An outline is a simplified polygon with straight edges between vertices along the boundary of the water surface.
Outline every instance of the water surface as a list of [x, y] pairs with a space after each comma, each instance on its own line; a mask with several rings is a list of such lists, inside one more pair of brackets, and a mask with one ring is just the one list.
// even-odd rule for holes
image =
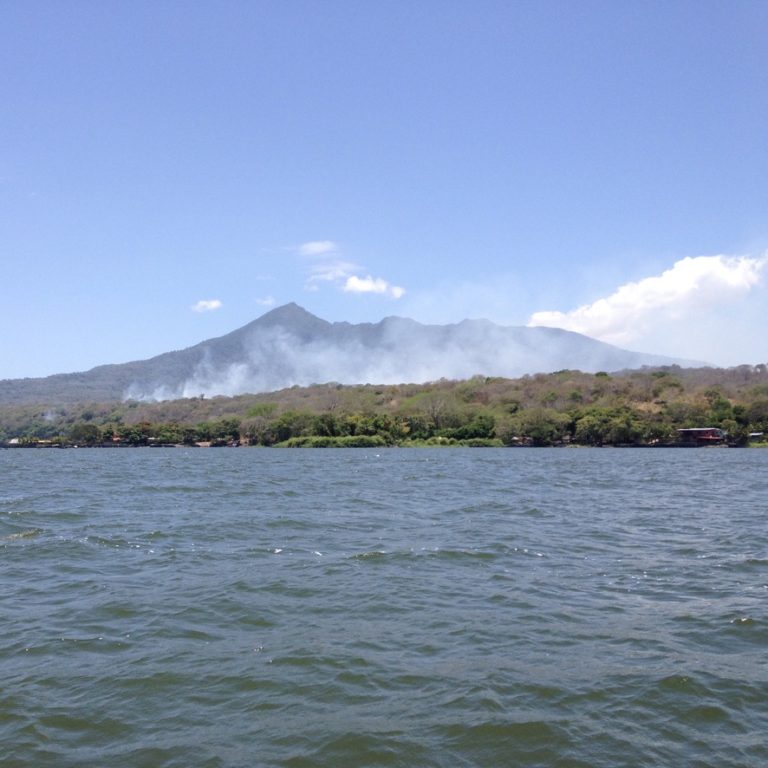
[[768, 765], [768, 504], [768, 450], [484, 449], [291, 450], [95, 449], [0, 451], [0, 765], [6, 766], [526, 766], [569, 767]]

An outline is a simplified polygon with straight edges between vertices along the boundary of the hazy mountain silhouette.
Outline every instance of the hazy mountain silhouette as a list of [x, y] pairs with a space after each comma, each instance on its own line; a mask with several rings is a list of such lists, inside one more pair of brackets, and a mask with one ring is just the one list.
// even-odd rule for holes
[[273, 310], [229, 334], [142, 361], [100, 366], [86, 372], [54, 375], [45, 378], [0, 380], [0, 404], [122, 400], [127, 399], [169, 399], [192, 396], [271, 391], [290, 386], [334, 381], [341, 383], [417, 383], [445, 378], [462, 379], [477, 375], [514, 377], [569, 368], [592, 372], [676, 364], [687, 366], [702, 364], [627, 351], [573, 332], [543, 327], [503, 327], [485, 320], [467, 320], [451, 325], [426, 325], [401, 317], [388, 317], [375, 324], [330, 323], [291, 303]]

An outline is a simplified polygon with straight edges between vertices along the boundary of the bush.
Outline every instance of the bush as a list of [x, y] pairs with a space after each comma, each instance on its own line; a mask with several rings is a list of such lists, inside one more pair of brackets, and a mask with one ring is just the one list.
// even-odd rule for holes
[[387, 442], [380, 435], [348, 435], [339, 437], [325, 436], [310, 436], [294, 437], [280, 443], [276, 447], [297, 448], [379, 448], [387, 446]]

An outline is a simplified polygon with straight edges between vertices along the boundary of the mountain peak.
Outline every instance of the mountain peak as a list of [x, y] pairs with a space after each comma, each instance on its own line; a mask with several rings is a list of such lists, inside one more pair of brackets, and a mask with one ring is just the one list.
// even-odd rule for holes
[[291, 321], [307, 319], [319, 320], [320, 319], [293, 301], [289, 303], [279, 306], [267, 312], [258, 319], [263, 320], [269, 319], [270, 320]]
[[624, 369], [686, 362], [629, 352], [577, 334], [553, 329], [498, 326], [488, 321], [470, 320], [452, 325], [425, 325], [409, 318], [389, 317], [378, 323], [327, 322], [293, 302], [275, 308], [244, 326], [225, 335], [176, 352], [169, 352], [144, 361], [99, 367], [88, 372], [32, 380], [0, 382], [0, 403], [87, 401], [106, 401], [129, 397], [135, 399], [169, 399], [192, 396], [271, 391], [290, 386], [332, 381], [350, 384], [381, 384], [467, 378], [477, 374], [512, 377], [567, 368], [587, 371]]
[[272, 309], [246, 325], [232, 332], [229, 336], [233, 340], [251, 336], [252, 334], [278, 328], [284, 329], [297, 338], [305, 340], [325, 331], [331, 324], [308, 311], [294, 302], [291, 302]]

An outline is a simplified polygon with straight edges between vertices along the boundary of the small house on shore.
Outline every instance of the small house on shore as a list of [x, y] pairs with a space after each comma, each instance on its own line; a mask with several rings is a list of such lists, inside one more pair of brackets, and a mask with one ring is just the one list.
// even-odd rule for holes
[[686, 428], [677, 430], [678, 439], [681, 444], [702, 446], [723, 444], [726, 440], [727, 434], [724, 430], [717, 428], [707, 427], [701, 428]]

